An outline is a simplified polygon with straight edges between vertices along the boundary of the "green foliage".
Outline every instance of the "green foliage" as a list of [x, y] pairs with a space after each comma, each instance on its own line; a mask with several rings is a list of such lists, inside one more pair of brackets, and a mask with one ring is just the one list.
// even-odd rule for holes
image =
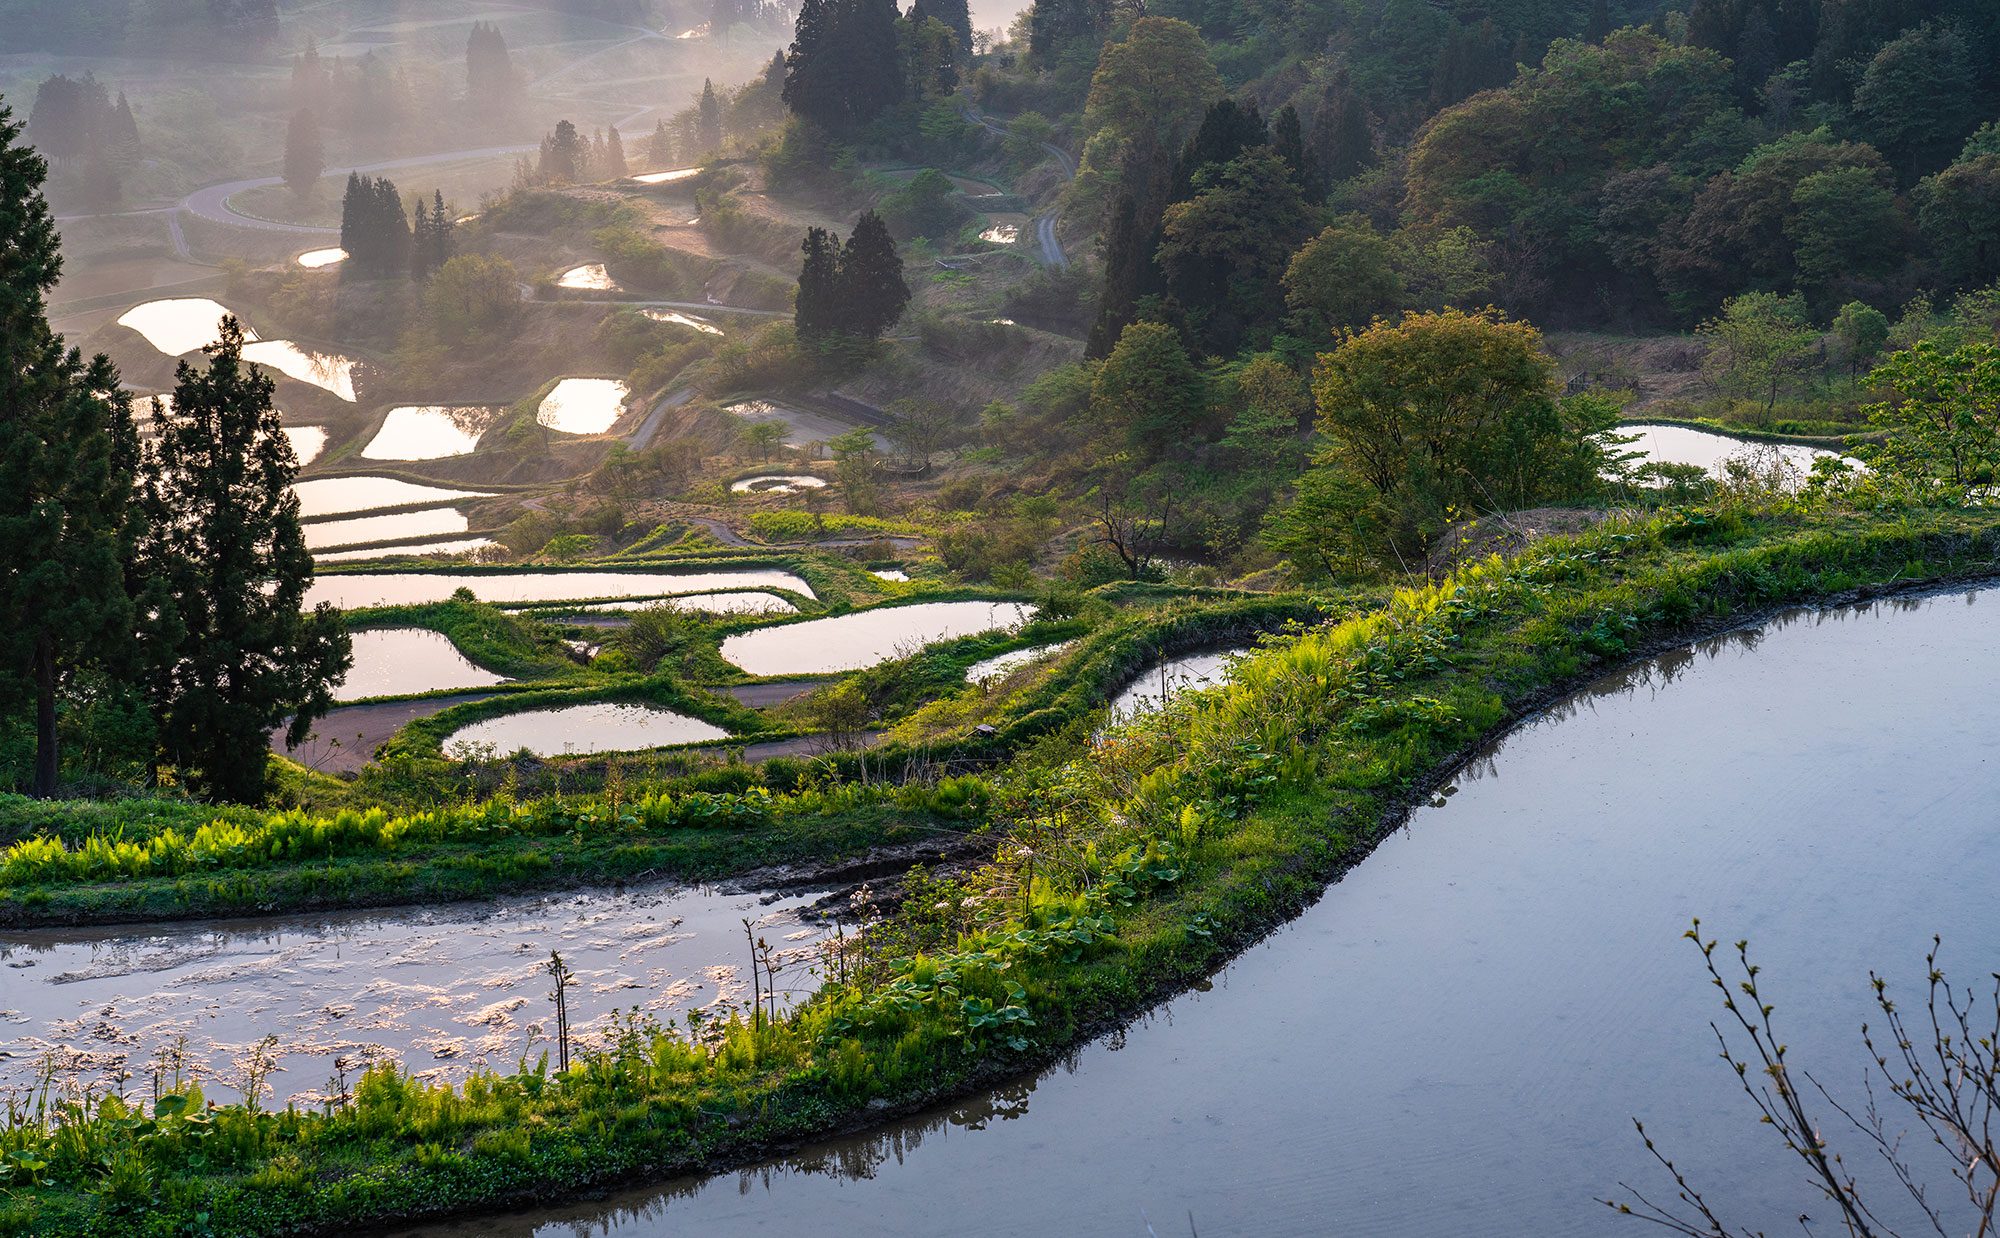
[[1701, 325], [1700, 333], [1708, 341], [1710, 361], [1726, 388], [1747, 398], [1762, 398], [1767, 416], [1788, 381], [1804, 371], [1818, 339], [1801, 296], [1783, 297], [1773, 293], [1750, 293], [1731, 299], [1724, 307], [1722, 315]]
[[439, 340], [459, 345], [474, 341], [500, 329], [518, 311], [521, 300], [518, 271], [505, 259], [481, 254], [462, 254], [444, 263], [426, 285], [422, 300], [427, 322]]
[[1870, 384], [1891, 389], [1893, 397], [1867, 408], [1870, 423], [1888, 432], [1885, 441], [1864, 453], [1871, 466], [1886, 476], [1927, 495], [1940, 493], [1953, 501], [1964, 501], [1976, 488], [1990, 484], [2000, 466], [2000, 349], [1989, 343], [1970, 343], [1947, 349], [1928, 340], [1890, 356], [1870, 377]]
[[933, 168], [923, 170], [900, 187], [887, 195], [877, 205], [877, 209], [894, 233], [905, 238], [917, 237], [938, 238], [953, 234], [970, 216], [969, 210], [957, 200], [957, 190], [949, 177]]

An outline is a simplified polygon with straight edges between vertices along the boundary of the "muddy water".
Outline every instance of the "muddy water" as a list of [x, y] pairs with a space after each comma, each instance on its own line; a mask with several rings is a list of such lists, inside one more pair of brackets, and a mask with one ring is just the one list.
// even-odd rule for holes
[[346, 702], [375, 697], [483, 687], [506, 682], [506, 678], [472, 663], [445, 635], [424, 629], [396, 628], [352, 632], [354, 665], [335, 693], [336, 700]]
[[925, 603], [879, 609], [732, 635], [721, 643], [722, 658], [752, 674], [762, 676], [827, 673], [865, 668], [907, 654], [933, 642], [999, 629], [1015, 629], [1032, 617], [1035, 608], [1025, 604], [970, 601]]
[[[147, 302], [135, 307], [117, 319], [118, 324], [130, 328], [142, 336], [161, 353], [174, 357], [193, 352], [218, 339], [220, 320], [231, 312], [218, 302], [205, 298], [171, 298]], [[245, 339], [256, 340], [255, 334], [245, 328]]]
[[454, 732], [442, 746], [447, 755], [460, 756], [471, 750], [488, 747], [504, 757], [525, 748], [537, 756], [634, 751], [729, 738], [729, 732], [704, 721], [651, 705], [601, 702], [526, 711], [488, 719]]
[[385, 460], [427, 460], [472, 454], [486, 429], [496, 420], [501, 410], [489, 407], [437, 406], [407, 406], [390, 409], [378, 433], [361, 452], [363, 458]]
[[582, 434], [601, 433], [611, 428], [621, 416], [628, 393], [626, 385], [619, 380], [590, 378], [566, 378], [559, 381], [542, 402], [536, 415], [541, 425], [563, 433]]
[[226, 1099], [250, 1049], [266, 1034], [277, 1034], [280, 1070], [270, 1079], [277, 1099], [315, 1100], [343, 1062], [349, 1087], [369, 1062], [393, 1059], [428, 1077], [456, 1079], [480, 1064], [511, 1071], [522, 1054], [549, 1050], [553, 1025], [549, 978], [540, 968], [559, 949], [580, 983], [569, 994], [573, 1036], [601, 1040], [614, 1011], [637, 1008], [667, 1023], [690, 1009], [746, 1000], [748, 986], [736, 973], [746, 954], [741, 919], [757, 920], [765, 937], [801, 961], [778, 979], [810, 987], [805, 959], [821, 929], [799, 918], [799, 897], [764, 905], [756, 896], [652, 885], [618, 893], [554, 895], [395, 913], [343, 913], [246, 921], [0, 934], [0, 962], [10, 969], [0, 1004], [0, 1094], [17, 1095], [33, 1084], [45, 1052], [54, 1050], [67, 1078], [103, 1089], [121, 1068], [133, 1072], [132, 1088], [150, 1091], [153, 1056], [185, 1035], [189, 1064]]
[[309, 523], [302, 526], [307, 548], [311, 550], [399, 540], [405, 541], [448, 534], [462, 534], [470, 529], [468, 517], [455, 509], [443, 508], [412, 512]]
[[445, 502], [456, 499], [490, 497], [490, 492], [477, 492], [424, 485], [387, 477], [354, 476], [311, 480], [298, 483], [294, 488], [299, 497], [302, 517], [310, 518], [424, 503]]
[[1658, 425], [1619, 426], [1620, 436], [1636, 436], [1637, 440], [1624, 449], [1642, 454], [1644, 463], [1666, 463], [1692, 465], [1718, 474], [1725, 462], [1776, 458], [1804, 473], [1809, 473], [1816, 460], [1838, 454], [1822, 449], [1801, 445], [1752, 442], [1725, 435], [1680, 426]]
[[417, 572], [332, 575], [316, 578], [305, 602], [310, 606], [326, 600], [345, 610], [366, 606], [413, 604], [445, 600], [463, 586], [484, 602], [501, 603], [653, 597], [726, 590], [783, 589], [814, 597], [811, 588], [802, 578], [785, 571], [750, 569], [744, 570], [675, 573], [645, 572], [522, 572], [463, 574]]
[[[1707, 1021], [1721, 1012], [1682, 931], [1695, 914], [1722, 940], [1752, 939], [1794, 1064], [1856, 1103], [1866, 1065], [1856, 1031], [1872, 1015], [1867, 970], [1881, 970], [1910, 1003], [1921, 1000], [1924, 949], [1942, 932], [1946, 964], [1963, 983], [1983, 983], [2000, 941], [2000, 776], [1988, 738], [2000, 728], [2000, 592], [1808, 613], [1675, 653], [1599, 682], [1480, 753], [1450, 788], [1304, 914], [1192, 992], [1042, 1074], [867, 1137], [828, 1142], [746, 1171], [510, 1217], [421, 1229], [421, 1235], [640, 1238], [797, 1233], [1005, 1235], [1189, 1233], [1401, 1238], [1480, 1234], [1596, 1238], [1653, 1232], [1592, 1202], [1627, 1180], [1654, 1197], [1672, 1198], [1630, 1127], [1635, 1114], [1738, 1228], [1792, 1233], [1802, 1209], [1831, 1223], [1719, 1063]], [[1872, 1153], [1847, 1141], [1852, 1165], [1872, 1175]], [[1893, 1185], [1876, 1197], [1899, 1220]]]
[[1151, 667], [1118, 694], [1110, 704], [1110, 720], [1115, 723], [1129, 720], [1143, 712], [1160, 708], [1163, 703], [1181, 691], [1212, 686], [1226, 678], [1229, 662], [1246, 651], [1239, 648], [1195, 654], [1168, 660]]
[[319, 387], [350, 403], [355, 402], [354, 374], [359, 364], [355, 359], [337, 354], [314, 352], [285, 339], [247, 344], [242, 351], [244, 360], [275, 370], [293, 379]]

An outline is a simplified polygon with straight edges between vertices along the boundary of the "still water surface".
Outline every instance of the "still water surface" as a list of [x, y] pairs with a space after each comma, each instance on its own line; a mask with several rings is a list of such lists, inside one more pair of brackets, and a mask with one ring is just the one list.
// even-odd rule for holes
[[390, 409], [375, 436], [361, 452], [364, 458], [386, 460], [431, 460], [465, 455], [473, 452], [486, 429], [496, 420], [501, 410], [482, 406], [407, 406]]
[[596, 434], [609, 429], [621, 417], [629, 389], [619, 380], [592, 378], [566, 378], [559, 381], [542, 402], [536, 415], [539, 424], [559, 432], [577, 434]]
[[[137, 332], [161, 353], [174, 357], [193, 352], [213, 342], [219, 337], [221, 319], [231, 313], [226, 307], [209, 298], [170, 298], [147, 302], [133, 308], [117, 319], [118, 324]], [[256, 340], [256, 334], [245, 327], [245, 339]]]
[[305, 602], [308, 607], [325, 600], [345, 610], [366, 606], [417, 604], [445, 600], [462, 586], [483, 602], [500, 603], [626, 598], [701, 593], [726, 590], [783, 589], [814, 597], [810, 586], [799, 576], [779, 570], [750, 569], [744, 570], [673, 573], [584, 571], [562, 572], [512, 572], [465, 574], [417, 572], [328, 575], [315, 578]]
[[360, 364], [353, 358], [337, 354], [312, 351], [287, 340], [274, 340], [247, 344], [241, 352], [244, 360], [275, 370], [294, 379], [321, 388], [350, 403], [357, 401], [353, 375]]
[[1944, 934], [1946, 965], [1976, 983], [2000, 960], [2000, 770], [1990, 740], [2000, 729], [2000, 594], [1981, 592], [1793, 615], [1605, 678], [1481, 752], [1453, 784], [1303, 915], [1190, 993], [1040, 1075], [863, 1137], [826, 1142], [746, 1170], [588, 1202], [412, 1231], [428, 1238], [800, 1234], [1147, 1235], [1279, 1235], [1410, 1238], [1476, 1234], [1601, 1238], [1657, 1232], [1593, 1203], [1623, 1180], [1670, 1198], [1630, 1127], [1636, 1114], [1740, 1227], [1796, 1233], [1792, 1216], [1815, 1203], [1718, 1062], [1707, 1022], [1719, 1009], [1683, 931], [1695, 914], [1722, 940], [1752, 939], [1792, 1057], [1847, 1100], [1859, 1099], [1870, 967], [1916, 1001], [1931, 933]]
[[376, 697], [484, 687], [506, 682], [506, 678], [474, 664], [445, 635], [425, 629], [395, 628], [352, 632], [354, 665], [335, 692], [335, 699], [344, 702]]
[[311, 550], [400, 540], [405, 541], [448, 534], [461, 534], [469, 531], [469, 518], [463, 513], [449, 507], [411, 512], [307, 523], [302, 528], [307, 548]]
[[299, 498], [301, 517], [310, 518], [426, 503], [440, 503], [456, 499], [490, 497], [490, 492], [468, 491], [413, 483], [390, 477], [351, 476], [315, 479], [297, 483], [294, 488]]
[[729, 732], [702, 720], [647, 704], [600, 702], [520, 712], [487, 719], [454, 732], [442, 745], [446, 754], [455, 756], [489, 745], [502, 757], [526, 749], [538, 756], [633, 751], [729, 738]]
[[817, 674], [865, 668], [913, 652], [929, 643], [999, 629], [1017, 628], [1033, 616], [1034, 607], [1024, 604], [969, 601], [925, 603], [885, 608], [757, 630], [727, 637], [720, 646], [721, 657], [753, 675]]

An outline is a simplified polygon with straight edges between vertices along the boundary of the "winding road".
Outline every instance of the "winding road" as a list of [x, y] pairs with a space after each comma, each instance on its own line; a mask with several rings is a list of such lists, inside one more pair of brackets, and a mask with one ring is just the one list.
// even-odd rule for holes
[[[1057, 231], [1060, 215], [1060, 206], [1054, 206], [1032, 220], [1032, 226], [1044, 265], [1057, 269], [1068, 269], [1069, 262], [1062, 248]], [[1043, 142], [1040, 146], [1053, 157], [1064, 171], [1066, 179], [1073, 180], [1078, 170], [1075, 161], [1066, 151], [1051, 143]], [[1009, 127], [985, 116], [968, 103], [963, 114], [977, 125], [991, 132], [1005, 136], [1009, 134]]]

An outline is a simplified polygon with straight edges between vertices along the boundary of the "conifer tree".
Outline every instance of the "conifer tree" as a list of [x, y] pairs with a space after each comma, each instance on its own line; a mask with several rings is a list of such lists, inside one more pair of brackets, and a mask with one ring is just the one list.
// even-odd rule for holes
[[1163, 278], [1154, 258], [1159, 242], [1158, 227], [1143, 224], [1133, 194], [1124, 193], [1115, 206], [1105, 241], [1105, 271], [1098, 316], [1088, 336], [1085, 355], [1092, 360], [1108, 356], [1126, 327], [1136, 319], [1138, 304], [1143, 297], [1160, 292]]
[[310, 111], [317, 115], [324, 115], [330, 102], [328, 73], [317, 49], [316, 41], [309, 37], [305, 50], [293, 59], [290, 87], [292, 111]]
[[723, 140], [723, 128], [721, 104], [711, 81], [705, 79], [697, 110], [696, 131], [699, 156], [708, 157], [720, 152]]
[[456, 248], [455, 230], [457, 225], [455, 220], [448, 214], [441, 190], [434, 190], [431, 233], [430, 238], [431, 253], [429, 265], [431, 275], [440, 269], [454, 256]]
[[1296, 108], [1288, 103], [1276, 116], [1273, 128], [1272, 145], [1291, 171], [1293, 181], [1308, 202], [1317, 203], [1323, 200], [1325, 187], [1318, 173], [1315, 163], [1305, 145], [1302, 127]]
[[787, 75], [781, 97], [795, 115], [836, 133], [850, 132], [869, 123], [904, 97], [906, 77], [900, 62], [899, 12], [894, 0], [806, 0], [800, 9], [794, 40], [786, 57]]
[[143, 158], [143, 148], [135, 115], [124, 92], [120, 90], [110, 122], [110, 131], [106, 140], [106, 149], [114, 167], [123, 172], [128, 172], [139, 165]]
[[969, 63], [968, 57], [972, 49], [973, 28], [967, 0], [917, 0], [911, 9], [910, 20], [920, 26], [925, 19], [935, 19], [953, 32], [959, 63]]
[[0, 340], [0, 571], [0, 695], [34, 702], [36, 749], [32, 791], [41, 797], [54, 794], [59, 776], [57, 709], [64, 686], [78, 669], [113, 658], [129, 644], [133, 616], [123, 579], [137, 444], [128, 396], [121, 392], [117, 372], [103, 355], [86, 364], [75, 350], [66, 350], [47, 322], [45, 297], [61, 273], [58, 238], [41, 189], [47, 173], [45, 160], [18, 142], [22, 127], [0, 108]]
[[589, 143], [569, 120], [562, 120], [542, 142], [537, 172], [545, 183], [577, 183], [587, 172], [589, 160]]
[[293, 114], [288, 127], [283, 169], [284, 180], [294, 194], [303, 197], [312, 194], [325, 167], [324, 150], [317, 119], [311, 111], [302, 109]]
[[409, 262], [411, 279], [421, 282], [427, 280], [432, 273], [430, 262], [434, 252], [432, 236], [432, 218], [427, 201], [419, 197], [413, 209]]
[[323, 603], [307, 615], [301, 608], [314, 571], [299, 522], [299, 501], [292, 487], [299, 465], [271, 402], [273, 383], [259, 370], [240, 361], [244, 335], [234, 319], [226, 318], [205, 366], [178, 365], [173, 417], [148, 450], [141, 505], [146, 520], [136, 556], [139, 572], [156, 590], [140, 629], [147, 652], [145, 689], [159, 729], [162, 755], [209, 798], [254, 803], [263, 797], [269, 732], [289, 718], [288, 738], [296, 744], [332, 705], [332, 692], [352, 663], [350, 642], [337, 610]]
[[854, 333], [876, 340], [900, 318], [912, 295], [903, 277], [903, 262], [885, 222], [872, 210], [861, 215], [840, 254], [839, 301], [844, 317], [855, 327]]
[[1330, 181], [1339, 182], [1352, 177], [1375, 162], [1373, 139], [1365, 106], [1349, 85], [1344, 73], [1329, 86], [1316, 113], [1311, 147], [1316, 164]]
[[826, 229], [809, 227], [802, 245], [803, 259], [795, 305], [795, 331], [801, 340], [816, 340], [836, 331], [844, 315], [841, 304], [840, 249], [838, 238]]
[[514, 68], [504, 37], [496, 25], [477, 21], [469, 34], [466, 51], [467, 100], [475, 116], [485, 119], [505, 118], [510, 116], [520, 102], [522, 84]]
[[629, 168], [621, 136], [617, 128], [613, 126], [608, 129], [605, 142], [604, 166], [599, 170], [600, 177], [608, 179], [622, 178], [628, 174]]
[[671, 168], [675, 164], [676, 148], [672, 134], [663, 119], [656, 122], [656, 128], [647, 140], [645, 157], [648, 164], [657, 169]]

